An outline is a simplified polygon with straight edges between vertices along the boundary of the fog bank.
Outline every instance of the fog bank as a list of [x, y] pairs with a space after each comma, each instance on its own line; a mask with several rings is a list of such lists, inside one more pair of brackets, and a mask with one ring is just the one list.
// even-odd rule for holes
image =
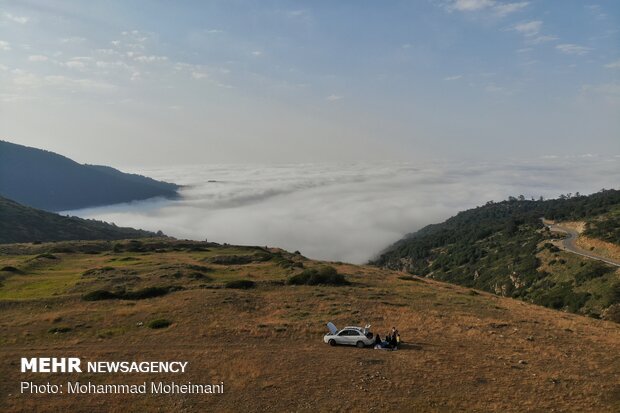
[[522, 194], [528, 197], [556, 197], [562, 193], [592, 193], [604, 188], [612, 188], [620, 182], [620, 158], [585, 155], [581, 157], [540, 159], [535, 161], [462, 164], [433, 163], [419, 164], [384, 162], [336, 164], [256, 165], [205, 165], [155, 169], [137, 169], [130, 171], [184, 185], [179, 200], [153, 200], [63, 212], [68, 214], [114, 222], [118, 225], [161, 231], [175, 237], [238, 244], [278, 246], [292, 251], [298, 250], [310, 258], [363, 263], [406, 234], [429, 224], [442, 221], [461, 210]]

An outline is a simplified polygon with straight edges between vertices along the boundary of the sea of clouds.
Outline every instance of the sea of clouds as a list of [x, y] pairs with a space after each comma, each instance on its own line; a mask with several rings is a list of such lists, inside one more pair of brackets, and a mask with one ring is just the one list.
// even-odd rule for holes
[[435, 162], [417, 163], [386, 162], [333, 164], [238, 165], [202, 165], [130, 170], [151, 177], [184, 185], [177, 200], [158, 199], [64, 212], [71, 215], [113, 222], [120, 226], [127, 226], [163, 232], [173, 237], [235, 244], [277, 246], [292, 251], [297, 250], [312, 258], [359, 263], [364, 263], [401, 237], [426, 225], [442, 221], [461, 210], [481, 205], [490, 200], [498, 201], [522, 194], [527, 197], [555, 197], [564, 193], [592, 193], [604, 188], [617, 188], [620, 181], [620, 157], [583, 155], [575, 157], [548, 157], [533, 161], [480, 162], [464, 163]]

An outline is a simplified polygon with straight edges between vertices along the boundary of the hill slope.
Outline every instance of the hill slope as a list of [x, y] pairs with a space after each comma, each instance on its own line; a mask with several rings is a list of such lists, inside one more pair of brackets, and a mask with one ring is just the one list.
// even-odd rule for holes
[[430, 225], [406, 237], [387, 249], [372, 263], [382, 267], [406, 271], [416, 274], [526, 300], [549, 307], [587, 314], [597, 317], [605, 315], [613, 305], [611, 312], [618, 318], [620, 299], [620, 277], [616, 267], [561, 251], [549, 241], [559, 236], [550, 232], [541, 223], [541, 217], [556, 220], [578, 220], [586, 222], [584, 234], [608, 242], [615, 242], [618, 236], [617, 217], [620, 210], [620, 190], [607, 190], [588, 196], [563, 197], [563, 199], [533, 201], [513, 199], [497, 203], [490, 202], [481, 207], [462, 212], [440, 224]]
[[50, 211], [59, 211], [145, 199], [158, 196], [169, 197], [176, 197], [177, 185], [134, 174], [127, 174], [110, 167], [91, 165], [83, 165], [63, 156], [47, 151], [15, 144], [0, 140], [0, 195], [4, 196], [26, 205]]
[[[11, 266], [20, 272], [5, 273], [0, 290], [0, 325], [5, 333], [0, 336], [0, 408], [3, 412], [48, 410], [53, 411], [262, 411], [340, 411], [354, 409], [366, 411], [571, 411], [614, 412], [620, 407], [617, 352], [620, 341], [620, 325], [556, 311], [465, 288], [368, 266], [332, 264], [351, 284], [343, 286], [287, 284], [295, 274], [326, 264], [274, 249], [146, 239], [138, 242], [96, 242], [25, 246], [15, 245], [0, 246], [0, 266]], [[37, 355], [80, 356], [85, 361], [177, 360], [190, 362], [185, 374], [20, 374], [18, 359]], [[138, 383], [156, 381], [184, 383], [225, 383], [225, 393], [220, 395], [188, 394], [163, 395], [97, 394], [70, 395], [19, 394], [21, 380], [57, 384], [78, 380], [97, 384]], [[397, 352], [329, 346], [321, 342], [327, 320], [339, 326], [373, 324], [371, 330], [384, 334], [393, 326], [399, 327], [404, 344]], [[229, 288], [235, 280], [253, 280], [254, 289]], [[151, 322], [164, 319], [170, 326], [153, 330]], [[144, 297], [148, 287], [165, 295]], [[105, 294], [92, 295], [101, 290], [116, 294], [115, 298]], [[44, 254], [58, 246], [65, 252]], [[86, 247], [100, 254], [78, 253]]]
[[152, 232], [121, 227], [95, 220], [87, 220], [76, 217], [67, 217], [25, 206], [0, 196], [0, 243], [12, 243], [41, 241], [82, 240], [91, 240], [100, 239], [104, 240], [117, 239], [136, 238], [157, 235]]

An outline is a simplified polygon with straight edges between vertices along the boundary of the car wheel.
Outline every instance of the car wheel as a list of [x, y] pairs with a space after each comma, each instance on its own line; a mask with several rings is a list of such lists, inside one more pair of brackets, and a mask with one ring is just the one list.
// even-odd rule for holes
[[334, 339], [330, 339], [328, 342], [328, 343], [330, 346], [334, 346], [336, 345], [336, 341]]
[[358, 341], [356, 344], [356, 347], [360, 348], [364, 348], [365, 346], [365, 345], [362, 341]]

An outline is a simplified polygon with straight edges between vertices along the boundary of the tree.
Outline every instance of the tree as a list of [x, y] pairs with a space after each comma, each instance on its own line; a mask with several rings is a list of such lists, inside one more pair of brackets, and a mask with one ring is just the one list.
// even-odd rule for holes
[[518, 228], [518, 227], [517, 223], [515, 219], [511, 219], [506, 223], [505, 230], [505, 234], [509, 236], [513, 235], [517, 232]]

